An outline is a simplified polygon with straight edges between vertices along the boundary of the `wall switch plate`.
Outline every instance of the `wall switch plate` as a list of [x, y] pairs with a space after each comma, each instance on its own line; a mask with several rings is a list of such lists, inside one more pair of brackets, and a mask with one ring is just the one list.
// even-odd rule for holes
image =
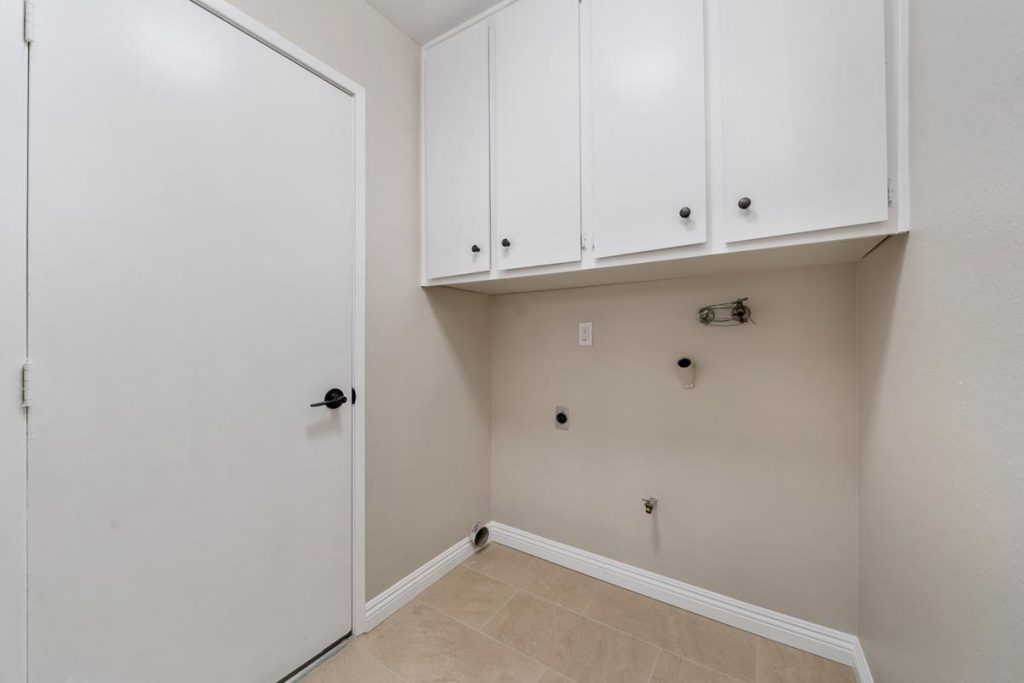
[[578, 339], [579, 346], [593, 346], [593, 324], [589, 321], [585, 322], [579, 322], [579, 328]]

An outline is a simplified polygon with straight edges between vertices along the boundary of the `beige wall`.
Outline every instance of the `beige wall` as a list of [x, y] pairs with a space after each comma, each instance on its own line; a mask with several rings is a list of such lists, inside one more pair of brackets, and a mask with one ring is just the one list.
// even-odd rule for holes
[[489, 466], [489, 303], [487, 297], [451, 290], [423, 291], [419, 286], [419, 47], [362, 0], [233, 0], [235, 5], [367, 88], [367, 379], [367, 571], [367, 597], [371, 598], [466, 535], [472, 523], [490, 517]]
[[911, 235], [886, 244], [857, 266], [862, 460], [861, 467], [860, 634], [877, 683], [1006, 683], [1024, 680], [1024, 418], [1024, 218], [1024, 3], [1014, 0], [968, 3], [957, 0], [911, 0]]
[[[498, 521], [743, 600], [851, 632], [856, 628], [856, 505], [857, 487], [854, 281], [852, 265], [501, 296], [495, 298], [492, 315], [492, 484], [494, 516]], [[699, 306], [749, 295], [756, 325], [707, 329], [694, 320]], [[674, 365], [682, 355], [694, 358], [697, 369], [696, 390], [682, 389]], [[556, 403], [571, 409], [570, 431], [556, 431], [552, 419]], [[577, 323], [594, 321], [594, 347], [577, 346]], [[640, 497], [653, 493], [660, 499], [655, 516], [644, 515]]]

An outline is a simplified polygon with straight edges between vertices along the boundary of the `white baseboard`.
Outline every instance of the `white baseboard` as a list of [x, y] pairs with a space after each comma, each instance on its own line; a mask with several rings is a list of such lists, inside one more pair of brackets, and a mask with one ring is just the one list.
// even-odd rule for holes
[[[735, 599], [496, 522], [490, 522], [491, 540], [609, 583], [761, 636], [853, 667], [859, 683], [874, 683], [864, 652], [856, 636]], [[473, 554], [473, 546], [466, 537], [366, 603], [364, 626], [367, 631], [374, 628]]]
[[875, 683], [870, 670], [866, 656], [859, 639], [857, 637], [853, 654], [853, 662], [852, 666], [856, 674], [859, 683]]
[[614, 560], [492, 521], [490, 526], [491, 540], [612, 584], [804, 651], [854, 667], [859, 683], [874, 683], [859, 641], [856, 636], [744, 602]]
[[374, 628], [413, 599], [420, 593], [471, 556], [475, 550], [467, 537], [463, 539], [414, 571], [366, 603], [363, 625], [367, 631]]

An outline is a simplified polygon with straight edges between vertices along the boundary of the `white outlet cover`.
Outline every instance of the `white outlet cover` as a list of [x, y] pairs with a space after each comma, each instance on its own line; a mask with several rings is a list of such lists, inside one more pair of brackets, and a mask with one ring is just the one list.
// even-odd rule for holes
[[593, 325], [591, 321], [579, 322], [579, 332], [578, 334], [579, 346], [593, 346]]

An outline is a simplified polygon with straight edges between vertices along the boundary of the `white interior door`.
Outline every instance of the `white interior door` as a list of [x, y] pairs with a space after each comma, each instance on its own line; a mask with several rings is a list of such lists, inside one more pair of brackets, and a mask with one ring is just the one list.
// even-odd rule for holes
[[707, 230], [703, 0], [592, 0], [591, 9], [592, 194], [595, 254], [600, 257], [654, 250], [705, 242]]
[[37, 35], [32, 47], [30, 137], [30, 353], [37, 369], [37, 401], [30, 414], [29, 473], [30, 674], [32, 681], [272, 683], [351, 630], [351, 403], [336, 410], [309, 407], [334, 386], [350, 394], [354, 191], [354, 98], [187, 0], [48, 0], [37, 3]]
[[426, 277], [434, 278], [486, 271], [490, 269], [490, 176], [489, 27], [484, 21], [455, 35], [424, 53], [424, 124], [426, 239]]
[[494, 263], [499, 270], [576, 261], [580, 260], [580, 160], [579, 17], [578, 0], [518, 0], [495, 16], [495, 187]]
[[885, 33], [883, 0], [731, 0], [719, 4], [723, 221], [728, 242], [882, 221], [888, 218], [887, 191]]

